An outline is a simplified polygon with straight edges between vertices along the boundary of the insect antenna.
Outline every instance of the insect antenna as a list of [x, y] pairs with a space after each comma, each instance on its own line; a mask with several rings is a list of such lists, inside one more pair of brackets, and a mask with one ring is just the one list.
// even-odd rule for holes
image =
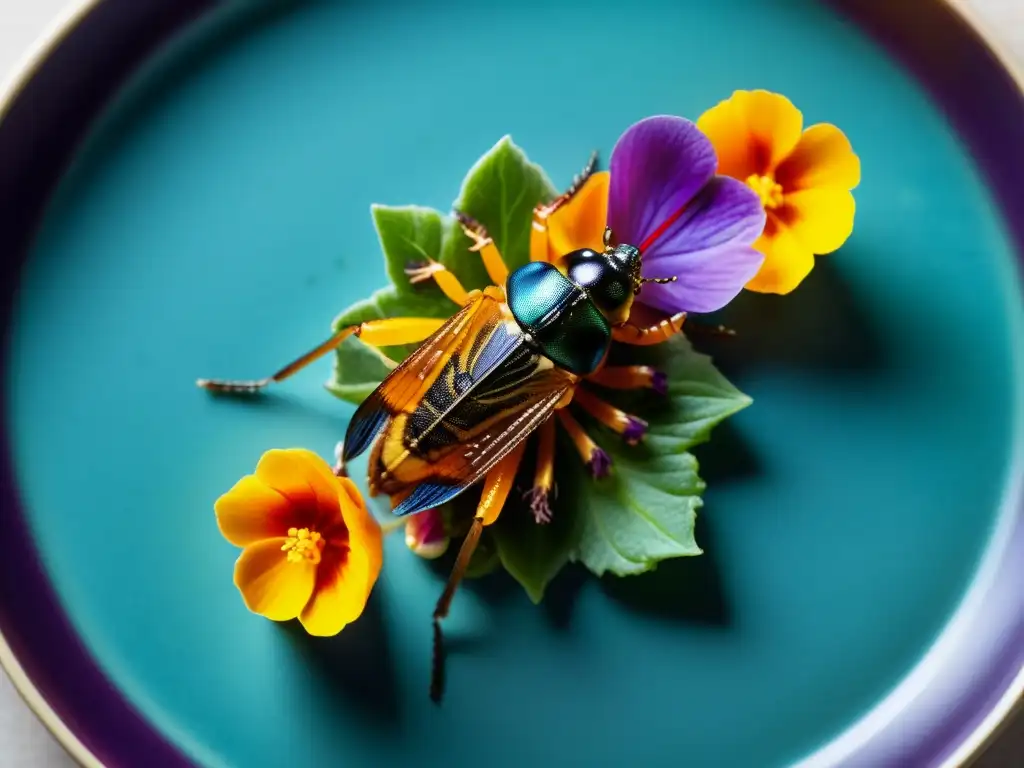
[[674, 282], [678, 279], [675, 275], [670, 277], [662, 278], [652, 278], [636, 277], [634, 283], [634, 293], [638, 295], [641, 291], [643, 285], [648, 283], [661, 284], [666, 284]]

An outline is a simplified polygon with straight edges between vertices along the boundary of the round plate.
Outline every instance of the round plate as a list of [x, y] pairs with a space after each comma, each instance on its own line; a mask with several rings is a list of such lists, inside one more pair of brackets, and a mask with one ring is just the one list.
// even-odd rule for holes
[[[587, 11], [561, 3], [439, 4], [110, 2], [67, 22], [11, 95], [0, 130], [5, 280], [21, 267], [8, 324], [0, 618], [5, 666], [64, 743], [83, 763], [119, 765], [523, 764], [747, 766], [956, 764], [975, 751], [1022, 690], [1024, 521], [1021, 505], [1022, 290], [1016, 262], [1024, 240], [1024, 101], [1014, 80], [956, 12], [937, 2], [815, 5], [807, 2], [599, 2]], [[230, 579], [236, 550], [218, 536], [211, 504], [270, 447], [306, 446], [329, 457], [353, 409], [322, 390], [331, 364], [316, 365], [256, 404], [214, 400], [193, 386], [197, 376], [259, 376], [322, 338], [336, 312], [386, 282], [368, 207], [375, 202], [448, 208], [469, 165], [507, 133], [563, 185], [594, 147], [606, 154], [627, 124], [655, 112], [695, 117], [738, 87], [785, 92], [812, 122], [834, 122], [848, 134], [864, 165], [855, 235], [790, 297], [743, 295], [728, 312], [739, 338], [718, 353], [723, 370], [756, 401], [697, 452], [709, 487], [697, 537], [707, 554], [622, 583], [566, 571], [539, 608], [503, 575], [459, 592], [450, 626], [458, 641], [443, 707], [428, 702], [429, 613], [444, 578], [389, 539], [384, 574], [365, 617], [334, 639], [314, 639], [246, 612]]]

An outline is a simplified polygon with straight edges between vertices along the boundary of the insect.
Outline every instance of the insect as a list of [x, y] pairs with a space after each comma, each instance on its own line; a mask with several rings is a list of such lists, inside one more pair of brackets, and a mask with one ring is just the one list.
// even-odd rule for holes
[[[647, 427], [642, 420], [623, 412], [580, 385], [586, 380], [610, 388], [664, 390], [664, 376], [646, 366], [609, 366], [606, 361], [613, 342], [638, 345], [663, 343], [681, 331], [686, 315], [681, 311], [647, 324], [632, 323], [635, 301], [644, 285], [673, 283], [678, 276], [643, 277], [644, 252], [676, 235], [697, 188], [689, 176], [659, 171], [679, 132], [693, 129], [683, 118], [658, 117], [633, 125], [632, 132], [650, 121], [662, 121], [647, 142], [630, 141], [629, 130], [616, 145], [611, 157], [612, 183], [626, 184], [630, 211], [615, 211], [610, 197], [608, 220], [626, 222], [624, 232], [605, 227], [603, 250], [579, 248], [549, 261], [547, 222], [580, 191], [592, 173], [595, 157], [562, 196], [534, 208], [529, 263], [510, 272], [485, 227], [465, 214], [454, 214], [482, 259], [493, 285], [469, 292], [439, 263], [431, 261], [408, 270], [412, 282], [434, 281], [460, 309], [448, 319], [394, 318], [375, 320], [348, 327], [267, 378], [253, 381], [200, 380], [198, 385], [215, 392], [254, 392], [287, 378], [353, 336], [374, 347], [419, 344], [358, 407], [345, 434], [343, 456], [345, 462], [369, 450], [368, 482], [371, 495], [388, 494], [395, 515], [411, 515], [445, 504], [482, 480], [482, 492], [473, 521], [433, 614], [434, 660], [430, 696], [440, 701], [444, 679], [442, 624], [485, 526], [494, 523], [507, 500], [529, 438], [536, 434], [538, 442], [536, 475], [531, 506], [539, 523], [551, 518], [546, 494], [552, 487], [556, 422], [563, 427], [596, 478], [609, 472], [609, 459], [587, 435], [568, 407], [572, 402], [621, 434], [627, 442], [638, 443]], [[641, 187], [629, 168], [646, 169], [647, 180]], [[732, 296], [747, 279], [741, 275]]]

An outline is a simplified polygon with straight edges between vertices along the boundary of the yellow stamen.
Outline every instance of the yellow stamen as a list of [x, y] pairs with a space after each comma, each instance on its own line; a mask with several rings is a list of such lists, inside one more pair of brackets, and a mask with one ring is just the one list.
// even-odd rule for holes
[[782, 185], [776, 182], [773, 176], [752, 174], [746, 179], [746, 183], [756, 192], [759, 194], [763, 207], [767, 209], [774, 209], [783, 205], [784, 199]]
[[307, 528], [300, 529], [293, 527], [287, 531], [288, 537], [280, 550], [287, 552], [287, 561], [297, 563], [308, 559], [315, 565], [321, 561], [321, 551], [325, 544], [320, 534]]

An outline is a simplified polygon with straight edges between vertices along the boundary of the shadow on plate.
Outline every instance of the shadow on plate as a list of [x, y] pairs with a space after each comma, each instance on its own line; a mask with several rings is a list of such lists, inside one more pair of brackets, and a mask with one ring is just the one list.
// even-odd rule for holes
[[707, 515], [698, 515], [696, 527], [696, 538], [704, 552], [701, 556], [670, 559], [659, 563], [656, 569], [644, 574], [628, 577], [605, 576], [600, 580], [602, 591], [628, 610], [663, 620], [701, 626], [725, 629], [733, 624], [733, 616], [721, 575], [721, 564], [714, 545], [714, 536], [710, 535]]
[[[695, 535], [703, 550], [703, 555], [662, 561], [655, 570], [634, 576], [622, 577], [607, 575], [599, 579], [577, 564], [567, 564], [547, 587], [543, 600], [538, 607], [555, 630], [568, 630], [571, 626], [574, 607], [580, 593], [587, 583], [597, 583], [604, 593], [627, 609], [656, 618], [682, 623], [725, 628], [731, 625], [732, 615], [721, 576], [721, 570], [706, 515], [698, 515]], [[500, 568], [495, 572], [463, 581], [462, 588], [478, 594], [488, 605], [499, 607], [511, 599], [521, 599], [522, 587], [506, 572]], [[449, 650], [471, 650], [487, 638], [452, 635], [448, 640]], [[445, 557], [429, 562], [429, 566], [442, 580], [447, 578], [455, 556], [450, 550]]]
[[295, 647], [305, 658], [321, 683], [329, 687], [333, 694], [350, 705], [348, 709], [355, 717], [361, 717], [370, 725], [386, 726], [398, 722], [400, 713], [397, 685], [397, 676], [382, 612], [380, 590], [374, 590], [361, 617], [334, 637], [314, 637], [307, 634], [297, 620], [281, 627]]
[[[214, 394], [203, 391], [190, 382], [184, 383], [195, 388], [198, 395], [212, 398], [220, 408], [239, 408], [252, 410], [255, 418], [259, 418], [260, 413], [286, 415], [297, 424], [314, 423], [321, 426], [325, 424], [335, 424], [338, 441], [343, 437], [348, 426], [352, 411], [351, 406], [332, 397], [325, 392], [326, 397], [319, 399], [315, 403], [310, 400], [269, 388], [256, 394], [236, 393], [220, 393]], [[333, 463], [333, 456], [324, 459]]]
[[[818, 258], [816, 267], [797, 289], [785, 296], [762, 294], [744, 291], [724, 309], [700, 320], [724, 325], [736, 331], [736, 336], [727, 338], [698, 336], [693, 339], [695, 347], [714, 358], [715, 363], [726, 375], [767, 366], [846, 373], [874, 371], [885, 365], [881, 342], [857, 301], [854, 293], [830, 260], [831, 256]], [[855, 249], [847, 245], [843, 251], [852, 260], [856, 259]]]
[[[691, 449], [699, 463], [699, 475], [710, 486], [749, 480], [761, 474], [763, 465], [743, 435], [728, 419], [715, 427], [711, 440]], [[707, 512], [702, 508], [699, 521]]]

